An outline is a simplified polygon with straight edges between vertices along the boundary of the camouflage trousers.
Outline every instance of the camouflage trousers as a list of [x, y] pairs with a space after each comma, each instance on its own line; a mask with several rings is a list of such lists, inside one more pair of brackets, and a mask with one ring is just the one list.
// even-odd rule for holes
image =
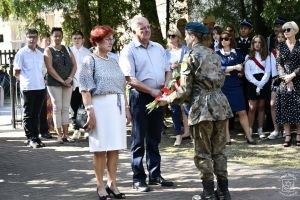
[[220, 180], [227, 179], [228, 174], [227, 171], [227, 159], [224, 153], [226, 142], [225, 128], [227, 119], [220, 121], [203, 121], [195, 125], [191, 126], [191, 133], [194, 140], [194, 162], [196, 166], [200, 172], [200, 177], [203, 181], [207, 181], [214, 180], [214, 175]]

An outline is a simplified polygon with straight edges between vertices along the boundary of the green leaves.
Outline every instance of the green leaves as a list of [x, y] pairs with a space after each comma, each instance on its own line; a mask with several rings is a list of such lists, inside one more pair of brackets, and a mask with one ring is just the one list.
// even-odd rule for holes
[[12, 1], [10, 0], [0, 0], [0, 17], [1, 17], [5, 20], [7, 20], [14, 11]]

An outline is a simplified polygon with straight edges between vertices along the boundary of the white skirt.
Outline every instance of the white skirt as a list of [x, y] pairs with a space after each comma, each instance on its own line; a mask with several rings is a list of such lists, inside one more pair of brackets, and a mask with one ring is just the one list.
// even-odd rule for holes
[[126, 138], [126, 123], [125, 104], [124, 95], [121, 94], [121, 112], [118, 103], [118, 94], [109, 94], [107, 95], [98, 95], [92, 98], [92, 103], [94, 107], [94, 111], [96, 119], [96, 128], [89, 133], [89, 144], [90, 152], [99, 152], [117, 150], [126, 149], [127, 145]]

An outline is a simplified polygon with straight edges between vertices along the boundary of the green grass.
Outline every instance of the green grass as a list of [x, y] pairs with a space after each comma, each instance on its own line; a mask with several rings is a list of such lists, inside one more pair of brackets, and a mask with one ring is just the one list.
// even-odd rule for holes
[[[229, 162], [233, 162], [242, 164], [259, 166], [267, 168], [270, 167], [285, 169], [289, 168], [292, 169], [300, 169], [300, 148], [294, 145], [288, 148], [284, 148], [282, 144], [284, 143], [284, 138], [273, 140], [259, 140], [257, 136], [253, 137], [258, 141], [258, 145], [248, 145], [245, 140], [243, 134], [238, 131], [231, 131], [231, 136], [234, 141], [231, 146], [226, 146], [226, 153]], [[183, 140], [182, 144], [178, 147], [174, 147], [173, 144], [175, 140], [174, 131], [169, 121], [168, 127], [165, 131], [165, 134], [163, 135], [160, 147], [161, 153], [165, 155], [186, 157], [193, 158], [193, 145], [192, 140]]]

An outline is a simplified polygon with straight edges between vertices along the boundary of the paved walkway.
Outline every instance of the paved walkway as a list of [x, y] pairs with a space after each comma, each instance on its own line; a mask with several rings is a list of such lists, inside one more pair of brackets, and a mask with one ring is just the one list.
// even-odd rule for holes
[[[18, 125], [16, 131], [12, 129], [10, 123], [10, 111], [8, 107], [0, 107], [0, 200], [38, 200], [42, 199], [49, 200], [94, 200], [98, 199], [95, 189], [95, 179], [91, 161], [92, 155], [88, 151], [88, 143], [84, 141], [66, 145], [57, 145], [54, 140], [45, 141], [47, 147], [40, 149], [32, 149], [24, 145], [24, 134], [22, 128]], [[263, 169], [252, 166], [247, 166], [230, 162], [228, 167], [230, 178], [230, 189], [233, 200], [300, 200], [300, 171], [285, 170]], [[126, 193], [127, 199], [138, 200], [191, 200], [194, 195], [199, 193], [201, 186], [196, 169], [191, 158], [179, 157], [169, 157], [162, 154], [162, 173], [165, 178], [173, 180], [177, 185], [171, 188], [152, 187], [153, 191], [146, 193], [137, 193], [131, 187], [131, 174], [129, 150], [121, 152], [119, 164], [119, 186], [121, 191]], [[289, 197], [281, 194], [282, 184], [280, 177], [289, 172], [297, 179], [288, 183], [295, 183], [295, 192], [299, 193]]]

